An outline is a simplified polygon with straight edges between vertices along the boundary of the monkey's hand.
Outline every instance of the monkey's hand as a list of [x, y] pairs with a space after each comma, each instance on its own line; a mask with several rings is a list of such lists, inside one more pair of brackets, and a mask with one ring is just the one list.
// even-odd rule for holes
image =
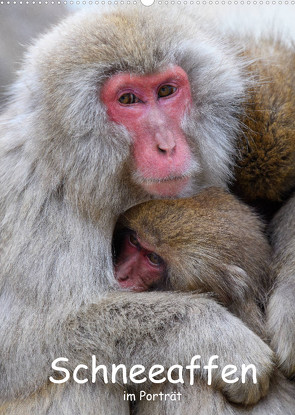
[[[238, 369], [230, 379], [237, 377], [238, 381], [235, 383], [226, 383], [221, 376], [215, 379], [216, 387], [220, 389], [230, 402], [246, 405], [252, 405], [256, 403], [263, 397], [267, 395], [269, 388], [269, 383], [273, 370], [273, 354], [270, 348], [253, 332], [246, 327], [242, 327], [238, 322], [235, 328], [230, 322], [231, 328], [227, 328], [227, 334], [232, 330], [236, 329], [236, 333], [231, 333], [232, 337], [230, 341], [231, 345], [227, 352], [223, 351], [226, 357], [224, 357], [225, 365], [232, 365]], [[243, 379], [242, 367], [249, 367], [250, 368]], [[256, 382], [253, 374], [256, 373]]]
[[276, 353], [279, 367], [286, 376], [290, 378], [295, 377], [295, 308], [294, 304], [295, 292], [295, 282], [292, 284], [290, 280], [287, 285], [283, 284], [276, 288], [270, 299], [267, 310], [267, 326], [271, 341], [271, 346]]
[[[202, 378], [208, 383], [208, 371], [204, 368], [208, 363], [211, 356], [218, 355], [217, 368], [212, 371], [212, 386], [222, 391], [230, 401], [243, 404], [254, 404], [267, 393], [273, 366], [272, 360], [273, 354], [270, 348], [238, 319], [213, 300], [203, 295], [197, 295], [177, 293], [134, 293], [123, 292], [110, 294], [98, 304], [87, 305], [67, 322], [67, 326], [71, 330], [64, 329], [71, 342], [69, 361], [76, 364], [87, 360], [91, 354], [95, 354], [99, 362], [107, 365], [124, 363], [129, 371], [132, 366], [139, 364], [149, 368], [153, 365], [162, 365], [166, 369], [177, 363], [184, 367], [190, 364], [193, 356], [200, 355], [200, 370], [194, 370], [193, 374]], [[226, 383], [222, 378], [223, 367], [230, 364], [236, 366], [235, 376], [240, 379], [235, 383]], [[251, 368], [246, 374], [242, 383], [242, 365], [255, 365], [257, 376], [257, 383], [253, 383]]]

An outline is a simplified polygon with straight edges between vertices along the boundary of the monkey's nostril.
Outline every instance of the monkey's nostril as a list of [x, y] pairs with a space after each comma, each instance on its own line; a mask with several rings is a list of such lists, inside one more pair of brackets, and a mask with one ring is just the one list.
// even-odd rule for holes
[[129, 279], [129, 276], [127, 275], [125, 276], [124, 274], [122, 277], [121, 275], [118, 279], [118, 281], [125, 281]]
[[174, 154], [176, 149], [176, 145], [169, 147], [171, 146], [167, 146], [165, 149], [165, 146], [158, 145], [157, 148], [160, 153], [170, 156]]
[[168, 151], [166, 149], [162, 149], [159, 145], [158, 148], [158, 149], [160, 153], [164, 153], [164, 154]]

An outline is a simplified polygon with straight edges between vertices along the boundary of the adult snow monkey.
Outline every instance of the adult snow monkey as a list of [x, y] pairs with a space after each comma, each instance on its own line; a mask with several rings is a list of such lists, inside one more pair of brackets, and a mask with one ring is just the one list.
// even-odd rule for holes
[[[224, 394], [232, 402], [247, 404], [255, 403], [267, 393], [273, 366], [271, 349], [238, 319], [212, 299], [205, 296], [170, 293], [142, 293], [114, 292], [115, 281], [112, 267], [111, 243], [114, 226], [119, 214], [136, 204], [151, 198], [191, 196], [207, 186], [226, 186], [230, 179], [239, 131], [239, 120], [246, 94], [248, 75], [242, 58], [236, 55], [231, 46], [202, 21], [175, 10], [127, 8], [104, 13], [82, 12], [70, 17], [43, 36], [29, 49], [12, 92], [12, 97], [1, 117], [0, 161], [1, 278], [0, 307], [2, 318], [0, 333], [1, 376], [0, 381], [1, 413], [6, 415], [33, 414], [129, 414], [129, 405], [123, 398], [124, 385], [89, 381], [81, 386], [71, 380], [56, 385], [48, 379], [64, 380], [62, 373], [52, 370], [51, 362], [61, 356], [69, 359], [64, 367], [72, 373], [79, 363], [89, 364], [92, 354], [105, 365], [123, 363], [128, 368], [138, 363], [147, 367], [159, 362], [166, 368], [176, 363], [185, 365], [197, 350], [207, 362], [212, 353], [220, 356], [220, 368], [228, 361], [239, 367], [252, 363], [257, 367], [257, 385], [247, 378], [245, 383], [228, 384], [222, 381], [220, 369], [213, 374], [212, 388], [198, 398], [204, 411], [213, 409], [215, 398]], [[205, 383], [196, 375], [196, 384]]]

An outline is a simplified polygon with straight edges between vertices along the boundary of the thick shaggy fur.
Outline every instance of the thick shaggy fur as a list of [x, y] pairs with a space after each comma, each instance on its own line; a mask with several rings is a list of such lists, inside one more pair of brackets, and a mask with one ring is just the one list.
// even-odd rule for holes
[[240, 152], [235, 171], [235, 191], [248, 202], [257, 203], [258, 199], [266, 204], [270, 202], [282, 202], [295, 186], [295, 119], [294, 115], [295, 101], [295, 46], [288, 46], [279, 40], [264, 38], [244, 52], [246, 57], [256, 57], [255, 61], [249, 66], [249, 71], [255, 78], [256, 82], [253, 87], [249, 89], [249, 97], [245, 108], [246, 112], [243, 120], [244, 126], [244, 133], [239, 144]]
[[[61, 356], [69, 358], [68, 368], [72, 371], [78, 363], [88, 363], [92, 354], [97, 355], [98, 362], [106, 365], [124, 363], [128, 367], [139, 362], [147, 367], [156, 362], [167, 367], [176, 363], [187, 364], [187, 359], [198, 352], [206, 361], [211, 354], [219, 354], [221, 367], [230, 362], [240, 368], [242, 364], [254, 363], [257, 367], [258, 384], [246, 383], [224, 384], [221, 380], [221, 369], [214, 372], [213, 387], [209, 390], [212, 408], [216, 394], [222, 399], [221, 391], [233, 402], [253, 403], [266, 393], [272, 368], [272, 353], [268, 346], [239, 320], [212, 299], [199, 295], [168, 293], [113, 293], [114, 282], [111, 253], [111, 241], [114, 225], [118, 215], [130, 207], [149, 198], [141, 189], [133, 170], [131, 138], [124, 128], [109, 122], [99, 98], [102, 82], [117, 71], [129, 71], [139, 73], [154, 72], [176, 63], [186, 71], [191, 82], [194, 110], [184, 121], [184, 130], [199, 168], [189, 194], [193, 194], [208, 185], [225, 186], [231, 174], [240, 107], [245, 91], [242, 61], [216, 36], [190, 17], [151, 9], [137, 10], [128, 8], [105, 15], [88, 12], [71, 17], [38, 40], [29, 50], [14, 88], [12, 100], [0, 120], [0, 219], [1, 223], [0, 292], [0, 311], [2, 318], [0, 329], [0, 415], [32, 415], [129, 414], [129, 406], [122, 399], [122, 386], [102, 383], [79, 386], [70, 381], [64, 386], [49, 384], [48, 377], [53, 374], [50, 361]], [[199, 403], [209, 397], [199, 394]]]
[[[271, 275], [271, 250], [264, 233], [263, 225], [251, 209], [226, 192], [216, 188], [208, 188], [193, 198], [167, 201], [163, 200], [151, 201], [135, 206], [123, 214], [119, 221], [118, 228], [126, 227], [135, 231], [140, 240], [153, 247], [155, 252], [166, 261], [169, 282], [173, 290], [205, 292], [209, 293], [267, 342], [264, 313], [267, 297], [273, 283]], [[271, 387], [267, 396], [253, 408], [237, 408], [228, 404], [224, 399], [217, 399], [217, 407], [201, 406], [195, 391], [186, 385], [177, 388], [185, 397], [190, 396], [191, 403], [182, 404], [176, 403], [167, 405], [173, 413], [200, 413], [204, 414], [221, 413], [226, 410], [231, 414], [293, 414], [295, 406], [295, 385], [287, 381], [277, 370], [271, 381]], [[176, 385], [158, 385], [153, 389], [153, 393], [172, 393]], [[144, 403], [138, 407], [138, 414], [151, 414], [150, 405]], [[161, 413], [161, 403], [152, 403], [154, 413]], [[198, 385], [204, 395], [208, 393], [207, 388]], [[292, 345], [291, 338], [287, 344]]]
[[272, 276], [270, 272], [271, 250], [264, 233], [264, 225], [250, 208], [225, 191], [217, 188], [212, 187], [204, 190], [195, 197], [176, 200], [161, 200], [151, 201], [135, 206], [123, 214], [119, 219], [118, 230], [123, 227], [134, 230], [140, 239], [154, 248], [155, 252], [164, 259], [168, 267], [169, 285], [173, 290], [207, 292], [214, 293], [216, 299], [247, 324], [254, 331], [266, 340], [263, 318], [258, 309], [258, 304], [264, 307], [266, 302], [267, 294], [273, 285]]
[[295, 240], [295, 228], [294, 224], [295, 206], [295, 199], [293, 196], [288, 202], [278, 213], [275, 217], [271, 225], [271, 233], [275, 256], [273, 262], [274, 271], [276, 275], [276, 286], [270, 299], [269, 305], [267, 310], [268, 314], [268, 326], [271, 337], [271, 343], [272, 347], [277, 353], [279, 365], [284, 373], [289, 377], [295, 377], [295, 309], [294, 305], [295, 291], [295, 262], [294, 258]]
[[294, 306], [295, 290], [295, 271], [294, 252], [295, 244], [294, 221], [295, 203], [293, 195], [295, 186], [295, 119], [294, 115], [295, 101], [295, 50], [294, 43], [289, 46], [278, 40], [264, 39], [247, 51], [245, 55], [261, 57], [251, 64], [250, 68], [258, 81], [257, 85], [251, 90], [246, 109], [244, 136], [240, 142], [240, 155], [235, 172], [236, 179], [234, 189], [243, 199], [259, 208], [269, 217], [291, 196], [290, 201], [285, 204], [273, 219], [269, 232], [274, 251], [273, 269], [276, 276], [277, 282], [267, 310], [268, 320], [268, 326], [273, 348], [276, 352], [280, 366], [284, 374], [289, 377], [295, 377], [295, 310]]

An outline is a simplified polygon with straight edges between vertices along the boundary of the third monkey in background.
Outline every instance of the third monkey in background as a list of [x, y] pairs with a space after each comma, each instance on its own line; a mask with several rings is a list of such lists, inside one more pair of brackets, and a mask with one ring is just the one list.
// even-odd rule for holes
[[[123, 288], [129, 288], [136, 292], [151, 289], [170, 289], [184, 291], [195, 290], [206, 293], [212, 293], [219, 302], [240, 319], [252, 330], [266, 341], [264, 310], [268, 294], [273, 284], [269, 267], [271, 260], [271, 250], [264, 233], [264, 225], [250, 208], [222, 189], [212, 187], [203, 191], [195, 197], [177, 200], [161, 200], [147, 202], [130, 209], [120, 219], [114, 241], [114, 247], [116, 255], [115, 266], [116, 279]], [[229, 406], [229, 413], [236, 414], [244, 413], [259, 414], [267, 412], [271, 414], [279, 403], [285, 414], [294, 414], [294, 386], [277, 371], [273, 377], [269, 395], [253, 408], [243, 409]], [[155, 413], [160, 411], [159, 403], [153, 402]], [[145, 413], [146, 406], [140, 407], [140, 414]], [[180, 390], [184, 392], [186, 387], [182, 386]], [[178, 411], [185, 409], [177, 406]], [[170, 408], [175, 414], [175, 407]], [[216, 408], [217, 415], [221, 409]]]

